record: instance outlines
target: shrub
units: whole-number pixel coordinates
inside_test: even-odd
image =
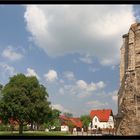
[[[10,125],[8,125],[0,124],[0,131],[10,131]]]
[[[26,126],[24,126],[23,129],[23,131],[28,131],[30,129]]]

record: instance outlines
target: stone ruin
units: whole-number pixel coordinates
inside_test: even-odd
[[[118,92],[118,112],[116,120],[116,134],[119,135],[140,135],[140,23],[134,23],[136,24],[132,24],[127,34],[126,34],[122,36],[123,40],[123,44],[120,50],[121,50],[120,72],[120,88]]]

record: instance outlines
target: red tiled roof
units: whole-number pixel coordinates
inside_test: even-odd
[[[63,115],[60,115],[59,118],[65,120],[69,120],[69,118]]]
[[[77,127],[83,128],[82,127],[82,120],[81,122],[80,118],[70,118],[71,122]]]
[[[90,112],[90,116],[92,120],[94,116],[96,116],[100,119],[98,120],[102,122],[107,122],[108,120],[110,115],[112,114],[112,110],[110,109],[105,109],[101,110],[93,110]]]
[[[61,121],[61,125],[67,125],[67,124],[69,120],[69,118],[63,115],[60,115],[59,118]]]
[[[68,121],[71,121],[74,126],[76,127],[80,127],[81,129],[82,125],[82,120],[81,122],[80,118],[72,118],[61,115],[61,116],[58,117],[62,120],[62,124],[65,125],[67,125]]]

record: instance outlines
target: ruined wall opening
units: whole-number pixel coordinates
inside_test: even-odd
[[[140,96],[136,96],[135,100],[136,106],[136,116],[139,117],[140,117]]]

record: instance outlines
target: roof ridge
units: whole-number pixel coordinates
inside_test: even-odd
[[[102,109],[98,110],[92,110],[90,114],[91,119],[92,118],[96,116],[98,117],[100,121],[108,121],[110,114],[111,116],[112,109]]]

